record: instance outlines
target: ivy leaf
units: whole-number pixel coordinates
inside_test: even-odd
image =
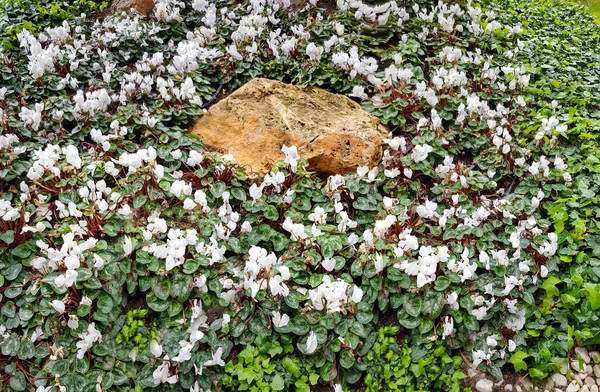
[[[585,288],[586,292],[586,295],[590,303],[592,310],[597,310],[600,306],[600,293],[593,288],[591,287],[587,287]]]
[[[284,389],[285,385],[283,378],[278,374],[276,374],[273,379],[270,385],[273,391],[280,391]]]
[[[512,355],[509,361],[509,362],[513,364],[515,371],[527,370],[527,363],[523,360],[530,356],[528,354],[522,351],[518,351],[513,354]]]
[[[546,294],[547,298],[551,298],[560,294],[560,292],[556,285],[562,282],[560,279],[553,276],[551,276],[546,279],[542,285],[542,287],[546,292]]]
[[[286,371],[296,378],[298,378],[300,374],[300,368],[296,362],[289,357],[285,357],[283,361],[282,360],[282,365]]]

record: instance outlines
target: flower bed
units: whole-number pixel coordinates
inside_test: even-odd
[[[598,345],[600,296],[598,198],[600,158],[595,139],[600,128],[600,38],[598,26],[575,5],[527,1],[401,6],[396,2],[373,5],[338,0],[337,11],[325,14],[313,5],[290,15],[287,1],[217,2],[158,1],[151,20],[124,14],[97,19],[78,16],[34,35],[25,29],[0,52],[0,382],[5,390],[139,391],[155,387],[161,390],[309,390],[320,387],[341,391],[364,386],[369,390],[460,390],[461,362],[502,378],[502,369],[526,370],[535,381],[549,377],[575,356],[573,345]],[[381,165],[323,179],[312,174],[293,146],[283,146],[284,157],[266,176],[258,176],[235,165],[235,157],[208,151],[184,130],[223,90],[227,92],[258,76],[325,88],[354,97],[392,129]]]

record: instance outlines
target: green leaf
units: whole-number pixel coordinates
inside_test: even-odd
[[[146,195],[142,194],[137,194],[134,196],[133,203],[134,208],[141,208],[146,203],[148,199]]]
[[[414,317],[418,317],[421,313],[423,302],[420,297],[413,295],[412,297],[408,294],[403,297],[403,303],[406,313],[410,316]]]
[[[321,247],[321,254],[325,257],[332,258],[335,252],[341,250],[343,247],[343,242],[340,236],[323,235],[318,237],[317,241]]]
[[[600,308],[600,293],[593,288],[591,287],[586,287],[585,289],[586,291],[586,295],[590,303],[592,310],[596,310]]]
[[[289,357],[285,357],[282,363],[282,365],[286,371],[296,378],[298,378],[300,374],[300,368],[296,362]]]
[[[34,343],[27,339],[24,339],[21,343],[18,351],[18,355],[19,359],[25,360],[33,357],[35,353],[35,347]]]
[[[345,369],[349,369],[350,368],[354,365],[355,361],[355,359],[351,352],[348,350],[342,350],[340,354],[340,363]]]
[[[243,188],[237,187],[230,189],[230,192],[233,197],[234,198],[241,201],[246,201],[247,198],[246,193]]]
[[[279,214],[277,210],[274,206],[270,205],[269,205],[265,208],[264,212],[264,216],[268,219],[272,221],[275,221],[279,219]]]
[[[211,187],[210,191],[216,199],[217,198],[218,198],[225,192],[226,188],[226,184],[222,182],[217,182]]]
[[[6,338],[2,344],[2,354],[6,356],[15,356],[17,353],[19,349],[20,345],[20,340],[16,334],[12,334],[7,338]]]
[[[20,371],[18,371],[10,378],[10,382],[9,384],[11,388],[15,391],[24,391],[26,388],[26,382],[24,374]]]
[[[270,385],[273,391],[280,391],[284,389],[285,385],[283,378],[278,374],[276,374],[273,379]]]
[[[553,276],[551,276],[546,279],[542,285],[542,287],[546,292],[546,294],[547,298],[551,298],[560,294],[560,290],[555,286],[563,281]]]
[[[14,231],[12,230],[7,230],[7,231],[1,234],[0,235],[0,240],[9,245],[14,241]]]
[[[27,243],[24,243],[11,250],[11,254],[17,257],[24,259],[28,258],[31,254],[30,250],[27,247]]]
[[[527,363],[523,360],[530,356],[528,354],[522,351],[518,351],[513,354],[512,355],[509,361],[509,362],[513,364],[515,371],[527,370]]]

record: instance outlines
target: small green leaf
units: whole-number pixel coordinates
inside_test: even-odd
[[[15,391],[24,391],[26,388],[26,382],[24,374],[20,371],[18,371],[10,378],[10,382],[9,384],[11,388]]]
[[[283,378],[278,374],[276,374],[273,379],[270,385],[273,391],[280,391],[284,389],[285,385]]]
[[[515,371],[527,370],[527,363],[523,360],[530,356],[528,354],[522,351],[518,351],[513,354],[512,355],[509,362],[513,364]]]
[[[546,292],[547,298],[551,298],[560,294],[560,292],[556,285],[562,282],[560,279],[553,276],[551,276],[546,279],[542,285],[542,287]]]
[[[272,221],[274,221],[278,220],[279,216],[279,214],[277,210],[274,206],[270,205],[269,205],[265,208],[264,212],[264,216],[268,219]]]

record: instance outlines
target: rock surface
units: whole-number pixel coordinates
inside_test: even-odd
[[[476,388],[478,392],[493,392],[493,389],[494,385],[493,381],[484,378],[479,380],[476,385]]]
[[[301,158],[308,159],[311,169],[326,175],[353,172],[360,166],[375,166],[381,161],[383,140],[388,136],[388,131],[376,117],[366,112],[356,103],[345,96],[331,93],[315,87],[302,88],[272,80],[258,78],[252,80],[210,108],[207,114],[198,119],[191,129],[207,146],[232,153],[238,163],[253,171],[262,172],[268,171],[273,162],[284,158],[281,147],[295,145]]]
[[[149,16],[154,8],[154,0],[115,0],[111,5],[111,12],[128,11],[133,8],[142,15]]]

